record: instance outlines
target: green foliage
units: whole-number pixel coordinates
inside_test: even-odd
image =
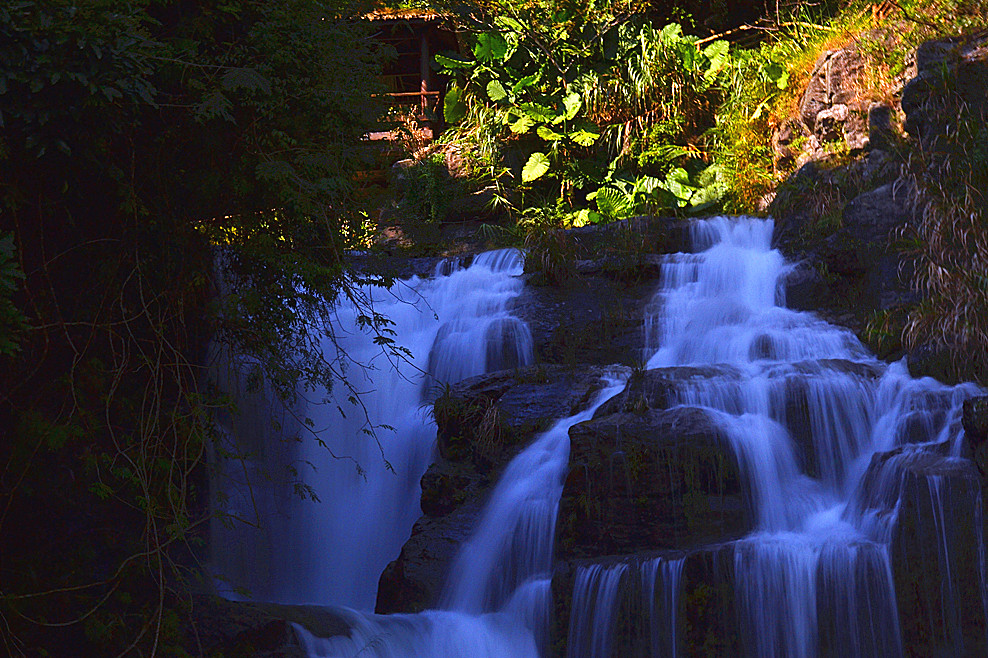
[[[468,24],[478,30],[470,43],[472,59],[450,54],[436,56],[436,62],[446,73],[460,80],[449,88],[459,99],[462,88],[469,105],[489,107],[495,113],[479,115],[489,122],[501,121],[502,132],[487,132],[501,147],[493,158],[499,164],[507,151],[521,151],[523,166],[513,174],[521,190],[538,190],[556,210],[550,211],[563,222],[576,225],[666,209],[679,209],[717,202],[715,187],[696,178],[708,167],[689,140],[696,140],[712,122],[712,107],[730,57],[727,41],[700,44],[697,37],[685,35],[677,23],[659,30],[630,16],[613,3],[589,8],[564,1],[530,3],[501,3],[494,18],[479,25],[473,15]],[[462,124],[476,120],[477,114],[456,113]],[[597,199],[597,209],[580,206]],[[668,130],[646,130],[652,126],[665,126]],[[513,195],[502,187],[502,198]],[[647,145],[637,136],[648,134]]]
[[[536,151],[532,154],[522,170],[522,181],[528,183],[536,180],[544,175],[550,169],[550,160],[544,153]]]
[[[454,84],[447,91],[444,100],[443,112],[445,121],[452,124],[458,123],[466,115],[467,109],[464,101],[462,88]]]
[[[15,247],[13,235],[0,233],[0,357],[13,355],[18,351],[20,334],[27,329],[26,318],[23,313],[14,303],[13,298],[24,276],[15,257]]]
[[[560,225],[562,221],[558,212],[542,206],[535,206],[524,211],[519,223],[525,231],[525,247],[526,251],[525,270],[539,275],[531,281],[535,284],[560,285],[576,277],[575,262],[575,247]]]
[[[462,184],[449,176],[443,153],[434,153],[415,161],[404,167],[399,178],[394,185],[396,193],[400,199],[399,210],[404,217],[414,218],[427,223],[437,224],[444,220],[450,200],[465,193]]]
[[[909,315],[903,332],[904,342],[910,349],[928,343],[947,352],[950,360],[948,375],[961,379],[988,380],[984,357],[988,352],[988,240],[988,129],[981,117],[973,116],[962,99],[948,91],[939,101],[943,104],[936,111],[943,116],[955,116],[955,121],[945,121],[945,134],[940,136],[933,148],[916,147],[912,150],[908,173],[926,201],[920,223],[906,230],[904,242],[916,262],[913,284],[926,298]]]

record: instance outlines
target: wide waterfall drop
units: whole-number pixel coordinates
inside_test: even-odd
[[[393,322],[391,337],[411,355],[404,358],[381,349],[372,333],[358,329],[358,315],[367,311],[342,303],[333,328],[335,343],[327,337],[322,348],[330,359],[340,350],[350,365],[346,372],[352,390],[339,384],[332,390],[302,391],[303,405],[281,413],[279,428],[287,440],[236,448],[244,456],[225,461],[218,508],[230,522],[213,524],[214,574],[230,594],[268,601],[341,605],[370,611],[374,608],[378,579],[385,566],[397,556],[419,514],[419,480],[432,459],[436,430],[427,408],[440,385],[489,371],[515,367],[532,362],[532,340],[526,326],[511,315],[507,306],[522,288],[523,255],[514,248],[477,255],[469,268],[450,267],[448,275],[400,282],[391,289],[366,288],[366,304]],[[258,414],[246,413],[229,420],[225,431],[234,441],[256,433],[271,433],[270,422],[257,417],[275,404],[263,400]],[[301,500],[296,491],[318,500]]]
[[[718,217],[691,223],[692,252],[664,255],[658,289],[643,320],[646,368],[594,369],[595,387],[516,453],[503,469],[447,569],[435,609],[413,614],[371,614],[380,570],[397,555],[419,513],[419,481],[431,458],[436,428],[424,409],[440,385],[491,370],[516,368],[533,360],[532,334],[510,310],[522,287],[520,252],[504,251],[478,256],[467,269],[446,261],[431,280],[411,279],[392,293],[373,292],[375,309],[394,320],[395,341],[413,354],[411,362],[389,362],[366,334],[336,335],[350,356],[374,366],[352,381],[364,406],[354,406],[336,391],[308,396],[308,406],[282,417],[282,432],[314,432],[337,457],[309,436],[278,451],[251,441],[247,451],[296,468],[321,503],[285,497],[285,482],[269,484],[260,458],[229,462],[227,477],[250,482],[249,495],[228,491],[225,510],[244,518],[264,517],[263,530],[216,529],[217,576],[248,589],[252,598],[339,605],[347,633],[326,638],[295,627],[308,656],[453,657],[624,656],[676,657],[699,653],[788,658],[988,654],[988,642],[970,630],[988,628],[988,604],[980,480],[964,453],[961,405],[981,389],[910,377],[904,362],[884,364],[868,352],[851,331],[786,307],[785,276],[793,268],[772,245],[772,220]],[[655,533],[620,539],[638,547],[610,556],[563,533],[593,528],[566,523],[576,510],[559,511],[575,483],[589,480],[619,481],[631,522],[610,525],[631,536],[647,524]],[[697,515],[703,525],[715,514],[743,517],[744,523],[691,531],[687,497],[735,501]],[[701,450],[714,454],[733,469],[707,496]],[[681,482],[659,492],[632,490],[631,471],[674,483],[675,459],[683,459]],[[592,471],[592,450],[614,439],[603,470]],[[677,496],[670,514],[684,516],[687,532],[655,510]],[[582,510],[604,508],[586,489],[575,489]],[[249,436],[251,428],[229,421],[228,433]],[[658,419],[669,419],[672,429],[659,441]],[[368,422],[378,427],[376,442],[361,432]],[[351,310],[340,308],[341,327],[352,324]],[[650,448],[673,457],[647,462]],[[598,481],[596,491],[616,492]]]

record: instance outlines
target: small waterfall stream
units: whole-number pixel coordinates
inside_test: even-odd
[[[748,657],[901,656],[904,652],[891,555],[902,494],[911,478],[923,479],[933,543],[929,557],[940,572],[939,614],[944,626],[940,643],[959,655],[980,653],[984,647],[964,646],[959,615],[958,578],[977,578],[985,616],[985,560],[980,528],[980,490],[960,492],[977,498],[977,573],[958,574],[950,538],[958,531],[952,490],[937,475],[962,460],[961,403],[981,391],[971,384],[949,387],[929,379],[911,379],[903,363],[883,364],[870,355],[851,332],[806,313],[786,309],[782,278],[790,267],[772,246],[771,220],[713,218],[692,224],[693,253],[667,256],[651,314],[643,320],[649,367],[728,365],[742,377],[711,376],[678,382],[667,404],[703,408],[723,431],[739,465],[754,531],[729,545],[739,650]],[[224,575],[238,575],[256,598],[349,606],[341,613],[352,626],[350,637],[320,638],[296,629],[310,656],[547,656],[556,517],[569,457],[569,431],[625,386],[619,379],[607,381],[591,407],[543,432],[508,465],[452,567],[439,609],[413,615],[369,615],[380,570],[397,554],[418,514],[418,480],[430,461],[434,427],[422,408],[430,381],[450,382],[500,367],[509,368],[532,360],[528,329],[508,312],[509,303],[521,287],[518,255],[502,252],[477,258],[470,268],[443,272],[431,281],[411,280],[404,295],[379,299],[379,310],[396,321],[397,341],[411,349],[421,372],[379,367],[367,384],[375,421],[398,428],[381,447],[397,474],[385,474],[376,446],[368,452],[358,427],[340,426],[335,402],[314,401],[308,414],[334,435],[353,435],[355,441],[332,445],[368,467],[367,479],[356,477],[351,466],[306,452],[297,459],[316,464],[317,478],[309,480],[327,505],[300,504],[289,510],[281,545],[265,548],[270,561],[246,572],[232,559],[223,564]],[[680,596],[687,575],[683,554],[643,560],[634,556],[576,568],[567,650],[571,656],[613,656],[621,590],[631,581],[644,621],[645,655],[684,656]],[[363,335],[346,345],[358,357],[372,358]],[[220,534],[219,547],[241,539]]]

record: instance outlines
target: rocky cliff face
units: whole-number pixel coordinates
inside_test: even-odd
[[[871,102],[861,90],[862,66],[858,43],[820,56],[800,103],[798,115],[783,123],[772,138],[778,168],[796,171],[781,184],[768,209],[778,222],[778,243],[789,258],[805,264],[793,274],[790,304],[796,307],[820,309],[827,316],[860,331],[871,320],[897,313],[920,300],[913,286],[913,261],[903,240],[922,218],[926,201],[910,165],[917,151],[933,163],[922,172],[922,185],[936,184],[928,178],[949,173],[936,167],[938,150],[950,148],[945,135],[962,124],[973,130],[984,130],[988,109],[988,36],[982,34],[963,39],[944,39],[923,44],[908,63],[890,102]],[[921,350],[909,356],[918,372],[943,376],[931,352]],[[886,356],[901,356],[901,346],[894,336],[885,345],[871,344]]]

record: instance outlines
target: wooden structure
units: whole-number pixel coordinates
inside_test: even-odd
[[[458,50],[456,36],[442,15],[425,9],[392,9],[382,8],[368,14],[364,17],[375,24],[377,38],[395,48],[396,57],[386,69],[384,79],[389,89],[389,95],[393,105],[408,107],[413,110],[417,119],[437,128],[441,125],[442,116],[441,101],[445,79],[433,70],[433,57],[437,52]]]

